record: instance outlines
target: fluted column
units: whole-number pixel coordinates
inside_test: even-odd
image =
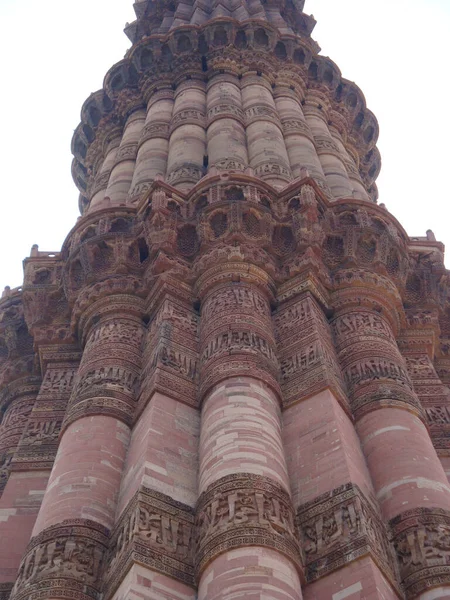
[[[197,509],[198,544],[196,558],[200,600],[213,600],[269,596],[276,588],[279,599],[302,599],[299,577],[300,561],[298,544],[294,531],[294,520],[286,464],[281,437],[281,418],[277,385],[277,363],[273,333],[271,325],[267,275],[245,264],[226,265],[218,277],[217,270],[200,277],[199,288],[202,301],[200,336],[201,393],[204,397],[200,440],[199,501]]]
[[[48,364],[46,355],[42,352],[44,369],[42,385],[36,384],[36,388],[39,392],[35,401],[30,384],[26,386],[27,393],[13,402],[7,410],[1,428],[9,432],[9,440],[19,435],[20,439],[9,466],[11,473],[0,501],[0,537],[2,541],[0,549],[0,581],[14,581],[36,520],[48,481],[58,445],[58,438],[67,402],[72,386],[77,365],[73,354],[62,357],[59,363],[55,358],[59,352],[50,346],[54,353],[52,357],[55,362]],[[64,354],[59,346],[60,355]]]
[[[344,163],[352,188],[352,193],[354,198],[370,201],[369,196],[365,188],[358,170],[358,165],[354,157],[346,149],[342,136],[348,128],[347,121],[340,115],[332,110],[332,124],[329,125],[329,130],[333,140],[335,143]]]
[[[27,552],[23,559],[12,598],[26,598],[36,586],[50,599],[77,592],[80,599],[95,598],[99,595],[101,577],[109,533],[114,521],[118,493],[125,456],[129,440],[129,424],[132,418],[139,375],[142,333],[140,300],[131,296],[123,295],[104,298],[93,303],[84,313],[80,322],[81,337],[86,341],[83,356],[65,420],[61,440],[49,482]]]
[[[148,103],[145,124],[141,132],[138,147],[138,151],[133,178],[129,193],[129,201],[132,203],[139,199],[149,189],[152,182],[157,176],[164,177],[166,172],[169,146],[169,128],[172,116],[174,102],[173,98],[174,93],[171,87],[164,87],[154,92]]]
[[[330,133],[327,122],[328,100],[314,90],[308,92],[305,100],[304,113],[308,124],[313,134],[316,148],[327,182],[335,199],[353,197],[352,186],[344,163],[337,146]]]
[[[253,169],[256,176],[260,177],[275,187],[280,188],[285,186],[291,181],[292,177],[289,160],[279,118],[276,109],[270,83],[262,77],[252,74],[247,74],[242,78],[241,85],[243,105],[246,122],[247,145],[250,165]]]
[[[355,289],[343,290],[336,295],[337,311],[332,323],[338,352],[351,400],[357,430],[371,475],[378,502],[385,518],[393,530],[395,548],[400,567],[400,576],[408,598],[416,598],[429,587],[450,581],[450,568],[440,554],[441,536],[450,536],[450,489],[443,469],[424,424],[422,410],[408,374],[405,362],[399,351],[390,319],[395,316],[395,307],[388,302],[388,289],[380,287],[372,296],[370,289],[365,289],[363,298]],[[450,593],[447,587],[446,594],[438,597],[447,597]]]
[[[129,192],[133,177],[137,152],[137,146],[145,120],[146,115],[144,109],[136,109],[128,118],[125,125],[121,142],[114,159],[114,166],[111,171],[107,189],[105,193],[105,198],[113,205],[118,205],[125,204]]]
[[[283,133],[293,177],[298,178],[302,177],[305,168],[312,177],[323,184],[325,183],[325,176],[314,143],[314,138],[303,113],[298,94],[287,85],[277,85],[274,92],[276,107],[283,129]]]
[[[94,210],[97,208],[102,208],[112,169],[115,165],[117,153],[120,145],[121,137],[121,132],[116,132],[117,135],[113,136],[113,138],[107,145],[105,153],[106,155],[95,181],[91,201],[89,206],[89,210]]]
[[[201,81],[189,79],[180,83],[175,92],[175,100],[170,129],[169,152],[167,168],[167,181],[172,185],[181,189],[188,189],[200,180],[205,170],[206,142],[205,122],[206,114],[206,103],[205,84]]]
[[[207,85],[207,136],[208,166],[223,170],[244,171],[248,165],[247,142],[245,132],[245,124],[239,80],[236,75],[228,74],[214,75]]]
[[[197,315],[193,309],[189,286],[167,276],[156,281],[145,309],[151,320],[144,337],[143,366],[136,420],[132,431],[120,488],[115,527],[112,533],[104,579],[104,595],[109,599],[133,598],[144,592],[146,598],[158,598],[158,590],[164,590],[164,597],[172,599],[194,600],[196,596],[193,568],[193,548],[195,541],[194,518],[197,499],[198,451],[200,419],[196,396],[197,328]]]
[[[322,308],[310,292],[296,294],[295,282],[291,281],[280,287],[277,308],[273,315],[280,362],[280,376],[283,398],[283,438],[294,504],[305,561],[304,565],[307,584],[303,591],[305,600],[332,598],[333,594],[349,588],[357,581],[361,581],[361,594],[370,594],[373,587],[384,581],[385,599],[394,600],[396,580],[392,567],[392,554],[387,541],[379,542],[387,537],[375,498],[372,483],[351,417],[329,325]]]

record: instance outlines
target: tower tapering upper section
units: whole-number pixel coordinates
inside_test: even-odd
[[[348,198],[377,201],[376,180],[381,162],[377,147],[378,125],[374,116],[366,107],[364,96],[356,85],[343,78],[337,66],[329,58],[318,55],[320,48],[310,36],[316,20],[305,13],[303,0],[193,0],[168,2],[144,0],[135,3],[136,20],[124,29],[133,44],[124,59],[112,67],[105,77],[103,88],[89,97],[83,106],[80,123],[73,138],[73,175],[80,192],[80,212],[116,205],[138,205],[156,179],[185,192],[192,190],[203,178],[220,173],[239,173],[262,180],[280,191],[296,180],[311,176],[329,200]]]
[[[239,0],[228,0],[194,1],[182,2],[178,0],[169,3],[160,1],[144,0],[135,3],[134,8],[137,17],[134,22],[126,26],[125,31],[133,44],[138,42],[143,36],[155,34],[166,34],[172,29],[182,26],[191,25],[200,26],[213,19],[227,17],[238,22],[245,22],[252,19],[265,21],[283,33],[296,34],[309,37],[315,25],[315,19],[303,12],[305,0],[274,1],[264,2],[260,0],[243,1]]]

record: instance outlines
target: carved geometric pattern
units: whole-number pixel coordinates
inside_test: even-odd
[[[306,578],[308,582],[314,581],[365,555],[370,555],[394,587],[398,586],[396,579],[395,562],[387,531],[380,516],[372,504],[355,484],[348,483],[299,507],[297,511],[297,522],[300,532],[301,545],[305,555]]]
[[[194,509],[156,491],[141,487],[132,499],[121,516],[112,534],[106,562],[104,598],[108,598],[112,596],[122,580],[135,562],[194,587],[193,552]]]
[[[450,585],[450,512],[436,508],[421,508],[408,511],[391,520],[390,524],[392,529],[394,546],[397,555],[400,571],[400,577],[408,599],[414,599],[421,593],[430,588]]]
[[[196,528],[196,552],[195,556],[196,574],[201,574],[205,567],[220,554],[234,548],[245,546],[262,546],[272,548],[286,555],[301,572],[301,555],[296,532],[292,502],[287,492],[278,484],[266,477],[250,474],[240,473],[226,476],[214,483],[202,494],[197,505]]]

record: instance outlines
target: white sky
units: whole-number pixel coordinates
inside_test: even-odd
[[[130,43],[123,32],[124,22],[133,20],[132,0],[78,0],[71,2],[56,0],[0,0],[0,43],[1,73],[0,112],[2,119],[0,154],[0,293],[6,284],[15,287],[22,284],[22,259],[29,255],[31,245],[38,242],[40,250],[57,251],[78,216],[78,192],[72,181],[70,144],[73,131],[78,124],[81,106],[90,93],[100,88],[106,71],[124,55]],[[384,161],[378,181],[380,199],[400,221],[410,235],[424,235],[429,227],[450,249],[450,230],[448,226],[450,193],[447,177],[450,173],[450,72],[448,66],[450,55],[450,0],[307,0],[305,10],[319,21],[313,35],[322,47],[322,54],[330,56],[347,79],[354,80],[364,92],[368,106],[378,118],[381,132],[378,145]]]

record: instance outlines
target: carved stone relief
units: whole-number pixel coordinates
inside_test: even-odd
[[[450,585],[450,514],[446,510],[421,508],[405,512],[391,521],[395,551],[397,555],[400,571],[400,577],[408,599],[412,599],[431,587]]]
[[[314,581],[360,557],[370,554],[392,585],[397,586],[395,564],[388,533],[380,516],[374,507],[355,484],[346,484],[300,507],[297,512],[297,521],[300,532],[301,544],[305,554],[306,575],[308,582]]]
[[[196,520],[196,573],[201,573],[205,566],[218,555],[232,548],[253,545],[263,546],[275,549],[286,555],[301,571],[301,555],[296,533],[292,504],[289,496],[280,485],[266,477],[242,473],[224,477],[213,483],[199,499]]]
[[[48,528],[32,539],[20,566],[16,582],[11,594],[13,600],[37,600],[43,593],[51,597],[69,597],[84,600],[100,598],[101,578],[108,541],[108,530],[92,521],[80,519],[62,522],[61,525]]]

